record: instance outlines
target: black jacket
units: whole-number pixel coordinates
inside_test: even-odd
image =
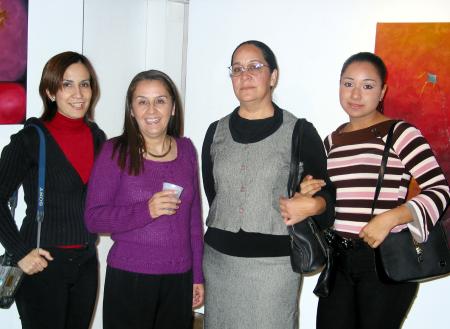
[[[40,119],[32,118],[26,121],[24,128],[17,133],[11,136],[11,141],[2,151],[0,161],[0,241],[9,254],[13,254],[13,260],[17,262],[36,247],[37,226],[35,218],[37,204],[39,137],[35,128],[25,126],[29,123],[37,124],[43,129],[46,140],[46,170],[44,214],[41,235],[41,248],[63,245],[84,244],[92,244],[96,242],[97,236],[88,232],[84,224],[84,208],[87,185],[82,180],[50,133]],[[27,205],[26,214],[19,232],[18,228],[10,213],[8,206],[8,200],[13,193],[22,183],[25,201]],[[96,155],[107,136],[94,122],[87,122],[93,136],[94,149]]]

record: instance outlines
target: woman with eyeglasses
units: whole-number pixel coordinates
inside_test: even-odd
[[[144,328],[161,329],[165,328],[190,329],[192,322],[192,309],[201,306],[203,302],[203,275],[202,271],[203,233],[196,152],[190,139],[183,137],[183,114],[181,99],[174,83],[165,73],[155,70],[138,73],[130,83],[126,97],[124,127],[121,135],[106,142],[94,166],[88,190],[85,218],[88,229],[93,232],[110,233],[114,243],[108,255],[103,304],[103,329],[139,329]],[[169,189],[164,188],[170,182]]]
[[[202,163],[203,183],[210,207],[207,222],[208,229],[205,235],[204,272],[205,276],[205,328],[237,328],[242,329],[267,328],[298,328],[298,305],[301,277],[293,272],[290,263],[290,242],[286,225],[291,225],[313,215],[321,227],[331,226],[334,198],[332,188],[327,184],[326,159],[321,139],[312,124],[307,122],[304,127],[302,156],[304,173],[322,178],[322,190],[314,196],[305,196],[298,193],[291,199],[286,199],[291,153],[292,132],[297,119],[294,115],[278,107],[271,99],[278,77],[278,66],[274,53],[267,45],[259,41],[252,40],[241,43],[234,51],[231,58],[230,75],[233,89],[239,105],[232,113],[211,124],[206,133],[202,151]]]

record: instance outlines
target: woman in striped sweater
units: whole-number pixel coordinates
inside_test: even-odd
[[[449,200],[449,187],[428,143],[419,130],[407,122],[393,120],[382,114],[381,106],[386,90],[386,67],[379,57],[371,53],[359,53],[350,57],[343,65],[340,80],[340,102],[350,121],[342,125],[325,139],[325,146],[328,156],[328,171],[330,178],[335,185],[337,194],[334,232],[337,237],[339,247],[335,256],[336,276],[334,287],[329,297],[320,299],[317,316],[317,329],[337,329],[400,328],[419,288],[417,283],[389,283],[381,281],[376,272],[373,249],[379,246],[389,233],[408,228],[417,241],[425,241],[429,231],[445,209]],[[393,139],[383,183],[373,217],[371,211],[384,146],[388,129],[395,124]],[[421,193],[406,202],[409,182],[413,176],[421,187]],[[314,193],[314,179],[308,184],[302,184],[302,192]]]

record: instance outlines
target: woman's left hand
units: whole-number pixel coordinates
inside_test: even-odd
[[[194,309],[199,307],[203,305],[204,299],[204,285],[202,284],[193,284],[193,293],[192,308]]]
[[[316,215],[318,212],[318,199],[324,200],[321,198],[317,198],[309,196],[306,196],[300,193],[295,193],[295,195],[290,199],[283,197],[280,198],[280,212],[286,225],[292,225],[297,223],[301,221],[310,216]],[[322,208],[322,206],[319,207]]]
[[[393,227],[391,222],[385,218],[383,218],[383,213],[372,218],[369,223],[362,228],[358,236],[363,239],[369,246],[373,248],[377,248],[384,240],[387,236]]]
[[[318,179],[312,178],[314,177],[310,175],[306,175],[302,181],[299,186],[300,188],[300,193],[306,196],[314,196],[314,194],[320,191],[326,184],[324,180],[322,179]]]
[[[410,211],[407,206],[404,204],[395,208],[375,216],[362,228],[358,236],[363,239],[369,246],[373,248],[377,248],[384,240],[393,228],[401,224],[405,224],[412,221],[412,215]]]

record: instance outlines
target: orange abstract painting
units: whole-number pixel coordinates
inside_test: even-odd
[[[384,108],[386,115],[395,118],[403,119],[418,127],[429,142],[439,162],[445,173],[447,180],[450,181],[450,62],[450,23],[378,23],[377,27],[375,52],[385,61],[388,71],[388,90],[384,103]]]

